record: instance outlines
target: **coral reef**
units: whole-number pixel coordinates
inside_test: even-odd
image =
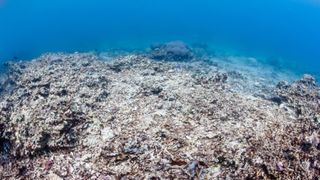
[[[10,73],[7,80],[15,83],[10,93],[4,93],[0,103],[0,179],[15,179],[19,178],[36,179],[212,179],[216,178],[239,179],[247,178],[254,179],[312,179],[320,176],[320,163],[319,122],[314,120],[319,117],[319,89],[312,77],[308,76],[291,84],[281,82],[275,90],[280,101],[276,102],[232,90],[235,81],[250,78],[238,72],[232,71],[226,73],[219,70],[216,65],[204,65],[200,62],[188,63],[177,61],[157,61],[143,55],[131,55],[121,56],[110,61],[104,61],[92,54],[46,54],[32,61],[12,64]]]

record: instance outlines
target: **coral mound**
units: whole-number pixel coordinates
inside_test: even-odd
[[[192,51],[190,47],[187,46],[184,42],[180,41],[173,41],[163,44],[156,44],[151,47],[151,58],[155,59],[156,60],[175,61],[186,61],[191,60],[194,56]]]
[[[7,81],[12,82],[10,86],[11,90],[4,93],[0,105],[0,175],[1,179],[31,178],[36,179],[155,179],[206,179],[223,178],[240,179],[245,178],[292,179],[296,178],[309,179],[320,177],[320,161],[319,125],[315,119],[319,117],[319,89],[310,75],[292,84],[282,83],[275,90],[280,99],[279,103],[232,91],[228,79],[233,77],[221,72],[214,66],[191,62],[186,69],[182,62],[172,62],[156,61],[141,55],[129,55],[115,58],[111,61],[103,61],[91,54],[46,54],[32,61],[13,64]]]

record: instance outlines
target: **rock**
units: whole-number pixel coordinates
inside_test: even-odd
[[[282,172],[283,170],[284,172],[284,166],[282,162],[278,162],[277,165],[277,170]]]
[[[187,172],[190,174],[190,178],[193,179],[196,175],[198,167],[199,162],[197,161],[193,161],[189,163],[186,168]]]
[[[320,114],[317,114],[315,118],[315,121],[320,124]]]
[[[62,178],[56,174],[51,172],[48,176],[48,179],[53,180],[63,180],[63,178]]]
[[[102,138],[104,142],[106,141],[110,141],[115,136],[112,129],[108,127],[107,127],[101,130],[101,132]]]
[[[45,98],[47,98],[49,95],[50,94],[50,90],[49,89],[45,87],[41,87],[39,90],[39,95]]]

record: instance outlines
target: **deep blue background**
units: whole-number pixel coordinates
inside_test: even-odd
[[[240,1],[226,0],[99,0],[0,0],[0,60],[7,60],[16,56],[20,58],[27,59],[37,56],[48,51],[83,51],[96,49],[103,50],[109,48],[144,48],[154,41],[183,40],[189,42],[208,43],[213,46],[236,51],[239,54],[264,58],[272,57],[284,59],[288,67],[296,70],[313,73],[319,73],[320,62],[320,2],[316,0],[244,0]]]

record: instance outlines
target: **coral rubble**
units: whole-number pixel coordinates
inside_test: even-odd
[[[46,54],[32,61],[13,64],[5,82],[11,82],[10,91],[4,91],[0,104],[0,179],[26,178],[31,179],[186,179],[211,179],[218,178],[239,179],[248,178],[257,179],[261,178],[274,179],[310,179],[320,177],[320,172],[319,89],[311,76],[306,76],[301,80],[292,84],[280,83],[275,90],[278,97],[277,103],[261,98],[247,95],[230,90],[229,78],[246,78],[236,72],[222,73],[214,66],[205,69],[197,63],[187,65],[179,61],[181,57],[191,57],[187,47],[179,43],[173,47],[168,44],[156,51],[154,57],[162,59],[168,55],[177,62],[156,61],[142,55],[127,55],[106,62],[91,54]]]

